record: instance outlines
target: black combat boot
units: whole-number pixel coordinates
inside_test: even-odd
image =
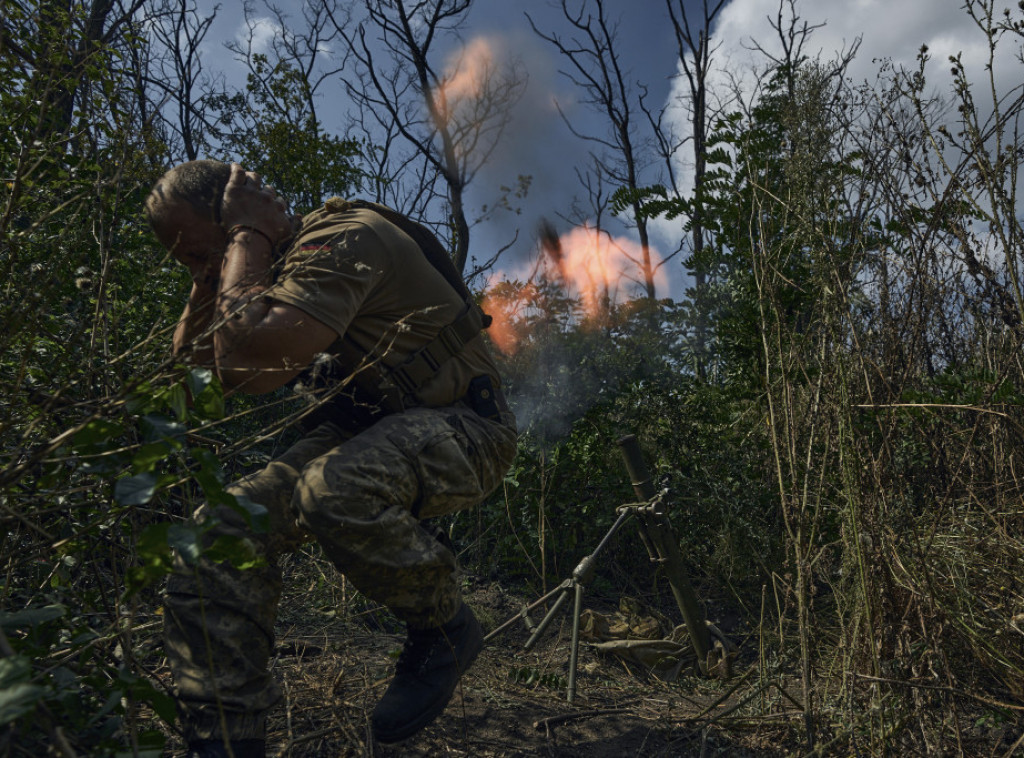
[[[222,738],[218,740],[201,740],[190,742],[186,758],[266,758],[265,741],[261,739],[233,740],[226,743]]]
[[[410,630],[397,664],[394,678],[372,714],[373,734],[380,743],[388,744],[406,739],[428,725],[443,711],[450,699],[460,678],[476,658],[483,646],[483,636],[479,623],[467,605],[463,604],[454,618],[442,626],[425,630]]]

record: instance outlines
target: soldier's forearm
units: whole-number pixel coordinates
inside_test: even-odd
[[[270,302],[261,296],[271,284],[271,268],[273,261],[273,253],[268,239],[258,233],[242,230],[231,237],[222,265],[220,283],[216,304],[216,315],[221,321],[214,333],[214,345],[218,370],[227,385],[237,385],[250,378],[253,371],[258,369],[249,356],[255,332],[270,310]]]
[[[208,331],[216,311],[216,290],[198,282],[194,282],[189,299],[175,329],[172,341],[173,355],[191,364],[207,366],[213,366],[213,340]]]

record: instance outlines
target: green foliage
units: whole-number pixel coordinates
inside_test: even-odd
[[[202,544],[213,556],[246,566],[255,557],[241,544],[204,545],[201,531],[178,523],[200,497],[233,505],[258,528],[266,523],[263,508],[226,494],[220,462],[204,445],[218,444],[225,413],[222,389],[208,370],[178,370],[167,361],[168,337],[190,281],[185,270],[173,268],[141,223],[141,201],[158,174],[164,148],[139,120],[137,82],[131,50],[142,41],[125,31],[102,43],[79,15],[81,7],[56,12],[54,4],[17,3],[3,19],[4,31],[19,30],[19,49],[0,49],[0,248],[4,293],[0,300],[0,390],[0,552],[5,578],[0,594],[0,708],[6,748],[41,755],[51,749],[99,756],[127,752],[158,756],[164,744],[157,721],[174,722],[174,707],[165,685],[152,675],[156,640],[154,585],[169,571],[172,549],[194,557]]]
[[[532,592],[562,581],[607,532],[619,506],[634,499],[616,440],[636,433],[702,596],[739,607],[767,661],[788,675],[798,658],[808,715],[828,702],[859,742],[847,752],[932,751],[953,731],[962,705],[1021,698],[1024,662],[1017,639],[1024,600],[1020,471],[1024,418],[1024,376],[1020,368],[1022,227],[1016,205],[1020,100],[1006,99],[981,107],[962,58],[952,58],[952,121],[928,97],[928,55],[917,68],[855,92],[815,60],[777,69],[750,110],[721,117],[708,143],[708,172],[699,193],[682,199],[661,186],[616,192],[612,208],[703,225],[708,243],[686,265],[707,274],[706,286],[680,301],[618,303],[596,291],[591,314],[552,277],[500,283],[490,291],[512,338],[501,368],[523,430],[517,459],[498,493],[479,509],[450,517],[469,567]],[[140,204],[173,148],[154,130],[140,82],[145,23],[91,32],[79,4],[20,2],[5,7],[0,63],[0,321],[0,550],[5,580],[0,590],[0,752],[158,755],[174,711],[159,662],[157,591],[177,556],[188,563],[203,555],[245,568],[261,560],[241,541],[214,541],[185,518],[202,502],[231,507],[255,529],[266,529],[266,510],[226,491],[225,483],[270,453],[252,440],[270,430],[285,397],[234,400],[234,419],[210,370],[178,368],[166,358],[170,332],[190,282],[141,227]],[[256,55],[245,92],[218,98],[223,151],[261,172],[302,211],[359,186],[359,145],[333,134],[316,115],[314,91],[297,66]],[[664,604],[669,594],[633,529],[619,532],[599,569],[594,592],[642,589]],[[511,680],[531,686],[563,687],[562,677],[527,666],[510,669]],[[987,44],[1018,38],[1020,22],[977,19]],[[840,690],[814,689],[811,672],[850,671]],[[530,183],[524,177],[483,213],[512,208]],[[990,730],[1006,710],[994,707],[969,719]],[[950,718],[921,742],[928,711]]]
[[[516,405],[521,432],[519,454],[499,499],[485,505],[475,533],[482,571],[521,577],[539,590],[565,578],[579,560],[593,550],[615,520],[617,506],[635,500],[617,442],[624,434],[637,434],[659,483],[669,488],[673,519],[694,576],[718,572],[750,590],[770,568],[768,557],[778,553],[777,527],[768,488],[764,434],[751,434],[743,419],[760,417],[756,407],[743,393],[706,385],[688,374],[687,311],[671,302],[637,302],[608,308],[604,313],[578,324],[579,307],[553,284],[542,279],[533,288],[510,282],[490,294],[495,298],[526,294],[521,308],[502,322],[517,336],[515,351],[503,359],[503,377]],[[624,581],[646,586],[653,569],[634,528],[620,531],[599,575],[606,590]]]
[[[123,655],[132,635],[132,624],[109,614],[113,600],[127,608],[152,601],[142,594],[171,570],[173,550],[186,561],[195,561],[203,551],[214,560],[229,560],[242,568],[255,564],[251,547],[241,541],[222,539],[208,546],[201,537],[214,525],[193,526],[166,521],[163,511],[195,486],[195,497],[237,509],[256,531],[266,530],[266,509],[224,491],[224,477],[217,457],[202,447],[192,448],[188,441],[194,431],[220,422],[223,402],[219,384],[207,369],[192,369],[172,381],[156,379],[139,383],[126,395],[97,407],[90,418],[76,425],[65,444],[50,451],[36,471],[28,470],[5,490],[5,498],[35,531],[13,527],[1,543],[8,571],[19,580],[5,588],[4,605],[28,609],[2,616],[3,630],[13,651],[2,673],[13,689],[6,691],[2,712],[24,745],[46,740],[48,730],[61,726],[75,746],[98,756],[121,748],[142,703],[170,724],[175,711],[168,695],[152,684],[134,658]],[[47,595],[55,604],[40,609],[22,581],[40,573],[35,565],[48,572]],[[36,532],[64,535],[52,560],[31,545]],[[161,748],[163,737],[158,733],[132,731],[132,740],[141,747]],[[101,555],[110,573],[97,571]],[[56,507],[48,503],[49,493],[58,493]],[[193,405],[185,403],[186,392],[197,400]]]
[[[621,187],[614,192],[611,199],[611,210],[617,215],[633,211],[634,208],[639,208],[639,215],[643,218],[656,218],[663,216],[668,220],[674,220],[684,214],[691,215],[692,207],[684,198],[670,195],[668,189],[662,185],[654,185],[649,187],[632,188],[628,187]]]
[[[1016,197],[1021,141],[1011,126],[1020,117],[1020,100],[999,95],[982,107],[979,92],[998,89],[996,46],[1020,40],[1016,11],[996,19],[991,3],[971,2],[964,6],[992,55],[984,88],[975,88],[962,56],[952,56],[952,105],[931,96],[926,49],[916,70],[886,72],[874,87],[845,87],[840,68],[805,58],[776,68],[748,110],[719,119],[709,146],[705,184],[693,197],[675,197],[659,186],[615,193],[615,209],[639,202],[647,215],[682,219],[688,233],[699,220],[707,243],[686,265],[707,275],[706,286],[691,291],[680,313],[687,324],[708,324],[709,387],[688,386],[679,397],[642,396],[677,457],[714,476],[689,471],[682,491],[724,507],[683,523],[683,543],[696,534],[694,558],[729,577],[738,575],[702,550],[718,534],[745,538],[724,544],[725,556],[752,550],[776,594],[779,649],[798,648],[806,703],[821,695],[818,664],[909,679],[925,671],[982,689],[1001,688],[1019,698],[1023,658],[1007,640],[1005,618],[1021,603],[1019,542],[1020,490],[1013,475],[1021,436],[1021,222]],[[850,710],[872,751],[884,751],[913,722],[933,751],[938,738],[918,698],[909,706],[898,685],[884,694],[863,693],[859,707],[879,714],[867,719]],[[672,440],[672,429],[687,430],[690,418],[715,419],[727,454],[712,445],[691,446],[692,431]],[[717,394],[721,396],[693,417],[679,409]],[[934,697],[929,706],[947,713],[953,698]],[[923,621],[919,630],[904,623],[912,612]]]
[[[109,754],[117,749],[125,711],[123,701],[146,703],[166,723],[173,723],[175,708],[171,697],[123,665],[109,669],[90,660],[88,652],[101,638],[89,629],[85,620],[73,618],[69,609],[59,605],[49,605],[0,615],[0,629],[18,642],[19,652],[0,661],[0,724],[12,730],[27,745],[33,733],[62,734],[57,739],[94,755]],[[163,735],[157,730],[147,730],[135,735],[140,755],[160,755],[164,744]],[[50,665],[40,666],[39,659],[51,661]]]
[[[340,138],[326,131],[312,106],[313,95],[308,79],[293,65],[283,61],[273,63],[264,55],[253,55],[245,91],[213,98],[210,106],[221,114],[223,149],[250,170],[260,173],[279,193],[290,201],[295,212],[306,213],[318,207],[330,196],[345,196],[362,181],[363,175],[356,165],[362,149],[357,140]]]

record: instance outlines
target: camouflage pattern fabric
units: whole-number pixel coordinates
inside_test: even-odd
[[[198,509],[196,521],[214,524],[205,539],[211,542],[223,534],[246,539],[266,559],[265,564],[245,571],[203,558],[191,567],[178,557],[164,600],[166,649],[178,691],[186,740],[263,737],[266,713],[280,695],[267,666],[274,644],[274,627],[282,586],[278,556],[315,538],[340,571],[367,597],[388,607],[398,618],[415,627],[433,627],[452,619],[461,603],[454,555],[419,522],[476,505],[499,484],[515,454],[516,435],[513,415],[504,413],[500,423],[486,420],[461,403],[443,408],[416,408],[386,417],[357,435],[329,423],[322,424],[262,470],[235,483],[230,490],[268,508],[271,526],[266,534],[252,534],[242,516],[226,506]]]

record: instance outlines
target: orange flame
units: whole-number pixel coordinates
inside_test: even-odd
[[[516,353],[527,335],[527,322],[523,314],[537,295],[537,287],[532,283],[521,285],[506,280],[498,282],[493,276],[481,305],[483,310],[492,317],[492,323],[488,330],[488,334],[492,342],[507,356]]]
[[[486,37],[477,37],[472,40],[462,49],[449,58],[444,75],[433,94],[435,106],[444,121],[450,121],[454,112],[465,102],[478,96],[483,90],[494,69],[496,42]]]
[[[622,237],[614,237],[598,229],[582,225],[558,237],[545,235],[543,246],[569,294],[577,296],[583,311],[582,326],[598,325],[606,319],[610,308],[628,299],[629,284],[637,280],[644,251],[638,242]],[[529,313],[533,310],[542,311],[541,294],[529,275],[525,276],[526,284],[510,281],[509,274],[500,272],[491,278],[482,308],[494,318],[489,333],[494,344],[506,355],[514,354],[530,336]],[[667,284],[657,251],[650,249],[651,265],[656,269],[654,286],[663,290]]]

